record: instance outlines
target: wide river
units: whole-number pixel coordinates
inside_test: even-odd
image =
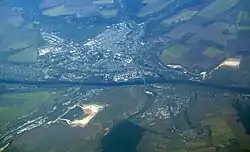
[[[96,81],[94,82],[88,81],[89,82],[79,81],[36,81],[22,80],[4,79],[0,79],[0,84],[2,83],[11,84],[32,85],[43,87],[62,87],[81,86],[86,86],[101,87],[105,87],[126,86],[142,85],[153,84],[168,84],[185,85],[201,87],[220,90],[228,92],[233,92],[237,93],[250,94],[250,87],[230,86],[224,86],[203,82],[205,81],[198,81],[186,79],[172,79],[152,78],[148,78],[144,80],[142,79],[138,79],[126,81],[118,81],[120,82],[112,81]]]

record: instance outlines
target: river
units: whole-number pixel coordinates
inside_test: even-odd
[[[24,80],[4,79],[0,79],[0,84],[11,84],[32,85],[42,87],[63,87],[82,86],[105,87],[126,86],[144,85],[153,84],[166,84],[185,85],[201,87],[202,87],[230,92],[248,94],[250,94],[250,87],[229,86],[223,86],[209,83],[202,81],[198,81],[187,79],[172,79],[152,78],[146,78],[145,80],[141,79],[137,79],[126,81],[118,81],[120,82],[114,81],[92,81],[94,82],[88,81],[89,82],[83,81],[40,81]]]

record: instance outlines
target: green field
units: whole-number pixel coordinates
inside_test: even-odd
[[[215,0],[214,2],[209,5],[204,9],[198,13],[198,15],[205,18],[209,18],[211,19],[228,10],[234,6],[240,1],[238,0],[228,0],[224,1],[220,0]]]
[[[186,46],[180,45],[175,45],[171,46],[171,47],[164,50],[161,55],[162,58],[167,61],[172,61],[178,59],[185,53],[188,51],[185,47]]]
[[[160,0],[150,3],[141,9],[139,13],[138,12],[137,17],[144,17],[146,16],[157,12],[160,11],[172,3],[175,0]]]
[[[190,19],[195,15],[197,14],[197,11],[193,11],[191,10],[189,11],[184,11],[177,14],[170,18],[166,19],[162,21],[162,24],[167,24],[167,25],[171,24],[176,21],[185,21]]]
[[[209,47],[202,53],[205,55],[211,58],[212,58],[223,53],[223,51],[216,48],[210,47]]]
[[[142,0],[142,3],[145,4],[149,4],[157,2],[159,0]]]
[[[8,61],[13,62],[20,62],[18,63],[22,62],[25,63],[36,62],[37,60],[37,48],[33,47],[29,47],[31,48],[26,48],[26,49],[17,53],[13,55],[8,58]]]
[[[65,4],[58,6],[53,7],[45,10],[43,11],[43,15],[49,16],[52,17],[68,15],[72,15],[77,14],[80,10],[82,14],[82,15],[87,16],[91,16],[96,13],[98,13],[97,9],[93,10],[86,9],[82,9],[82,7],[92,7],[92,0],[90,4],[90,1],[88,0],[87,0],[80,2],[79,0],[79,5],[76,6],[73,1],[73,4],[72,1],[66,1]]]
[[[19,41],[12,43],[9,47],[10,49],[20,51],[18,50],[23,50],[29,47],[31,44],[28,43],[23,41]]]
[[[244,14],[244,11],[240,11],[238,14],[237,18],[237,22],[235,23],[239,24],[240,23],[242,18]]]
[[[9,121],[15,120],[17,118],[26,114],[34,109],[38,108],[40,105],[50,97],[50,93],[45,91],[41,92],[23,93],[8,94],[5,94],[0,96],[0,124],[5,123]],[[21,102],[21,104],[20,104],[16,102]],[[1,105],[3,104],[4,106]]]
[[[66,15],[70,15],[75,13],[73,11],[71,12],[68,10],[66,6],[62,5],[61,6],[57,6],[49,9],[46,9],[43,13],[44,15],[49,16],[56,17],[54,16]]]
[[[36,47],[43,43],[44,41],[38,29],[34,29],[30,30],[26,28],[17,27],[9,24],[8,22],[3,20],[1,23],[0,28],[1,41],[0,46],[1,50],[6,51],[15,50],[20,51],[32,46]],[[27,24],[26,21],[25,24]],[[6,15],[7,17],[7,14]]]
[[[109,4],[113,4],[114,2],[114,0],[93,0],[93,4],[98,5]]]
[[[108,18],[112,17],[116,17],[116,16],[118,12],[118,10],[116,9],[111,9],[109,10],[102,10],[100,11],[103,17]]]
[[[239,26],[236,28],[240,31],[249,31],[250,30],[250,26]]]
[[[248,11],[240,11],[237,17],[237,22],[235,22],[239,25],[243,22],[244,23],[245,22],[246,23],[250,21],[250,15]]]
[[[217,146],[223,144],[229,144],[230,139],[232,139],[234,138],[234,134],[232,133],[231,129],[227,123],[228,122],[225,119],[221,118],[214,117],[216,118],[210,118],[206,119],[201,122],[202,126],[210,126],[212,133],[212,142],[214,146]]]
[[[195,149],[199,149],[209,147],[209,143],[205,140],[201,139],[197,140],[192,140],[185,143],[186,149],[192,150]]]

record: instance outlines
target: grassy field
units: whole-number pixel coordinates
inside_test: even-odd
[[[199,31],[189,39],[187,43],[199,43],[196,41],[201,39],[206,41],[213,42],[218,45],[225,46],[226,43],[228,39],[228,37],[237,37],[237,30],[235,26],[231,26],[227,23],[220,22],[217,22],[210,24],[203,29]],[[229,32],[229,34],[224,34],[223,31],[225,31],[225,30]]]
[[[250,15],[248,11],[240,11],[237,17],[237,22],[235,22],[239,25],[248,25],[250,21]]]
[[[240,0],[230,0],[224,1],[220,0],[216,0],[213,2],[208,6],[204,9],[198,13],[199,16],[211,19],[215,17],[229,9],[236,5],[239,1]]]
[[[250,57],[248,56],[244,57],[243,57],[240,63],[239,69],[240,67],[240,71],[250,73],[250,67],[249,63],[250,61]]]
[[[232,139],[234,138],[234,134],[232,133],[231,129],[227,123],[226,119],[221,118],[217,117],[213,118],[210,118],[206,119],[201,122],[202,126],[209,126],[211,127],[212,135],[212,142],[214,146],[217,146],[223,144],[229,144],[230,139]]]
[[[238,26],[237,29],[241,31],[249,31],[250,30],[250,26]]]
[[[228,117],[227,122],[228,120],[228,123],[232,129],[232,131],[235,136],[237,140],[239,145],[244,149],[250,150],[250,135],[248,134],[246,134],[245,130],[242,124],[243,123],[237,123],[239,122],[235,121],[237,118],[237,117],[235,114],[234,116]]]
[[[103,17],[108,18],[112,17],[116,17],[116,16],[118,12],[118,10],[116,9],[111,9],[109,10],[104,10],[100,11]]]
[[[223,51],[216,48],[210,47],[209,47],[202,53],[205,55],[211,58],[212,58],[223,53]]]
[[[108,4],[113,4],[114,2],[114,0],[94,0],[93,3],[93,4],[97,5]]]
[[[185,143],[186,149],[191,150],[193,150],[205,148],[209,147],[209,143],[205,140],[203,139],[197,139],[199,140],[195,139],[197,140],[192,140]]]
[[[244,14],[244,11],[240,11],[238,14],[237,18],[237,22],[235,23],[239,24],[240,23],[242,18]]]
[[[43,102],[47,100],[50,96],[49,92],[43,91],[45,92],[41,92],[23,93],[9,94],[5,94],[0,96],[0,100],[4,105],[3,107],[1,104],[0,111],[0,124],[10,121],[11,121],[21,116],[26,114],[32,110],[39,107]],[[20,104],[14,104],[17,102],[23,102]]]
[[[167,24],[167,25],[171,24],[176,21],[185,21],[190,19],[195,15],[197,14],[197,11],[193,11],[191,10],[189,11],[183,11],[177,14],[170,18],[166,19],[162,21],[162,24]]]
[[[66,14],[67,16],[67,10],[65,6],[63,4],[62,6],[58,6],[48,9],[43,12],[44,15],[48,16],[52,16],[52,17],[61,15],[65,15]]]
[[[18,41],[13,43],[8,47],[13,50],[19,50],[17,51],[22,50],[27,48],[32,44],[27,43],[23,41]]]
[[[37,60],[37,48],[33,47],[29,47],[31,48],[26,48],[26,49],[13,55],[8,58],[8,61],[13,62],[25,63],[36,62]]]
[[[80,14],[86,17],[87,16],[92,16],[94,14],[98,13],[98,12],[97,8],[93,5],[91,4],[89,0],[85,1],[77,1],[79,2],[71,1],[66,1],[65,4],[57,6],[47,9],[46,8],[43,12],[44,15],[52,17],[67,15],[73,15],[80,12],[83,14]],[[78,3],[77,5],[74,3]]]
[[[71,127],[65,124],[61,124],[57,123],[59,124],[54,124],[49,127],[44,127],[42,126],[25,133],[17,137],[5,151],[8,152],[14,152],[13,148],[14,149],[18,149],[19,152],[23,151],[24,152],[82,152],[80,151],[87,152],[97,152],[96,146],[97,144],[98,143],[94,140],[96,139],[88,138],[91,133],[96,133],[96,131],[98,132],[99,127],[93,126],[89,126],[92,128]]]
[[[142,0],[142,3],[147,4],[149,4],[157,2],[159,0]]]
[[[92,122],[103,125],[107,124],[110,120],[113,120],[124,115],[124,113],[132,113],[136,111],[136,107],[138,103],[144,103],[147,98],[146,96],[145,98],[145,94],[140,91],[141,87],[139,86],[134,88],[136,89],[131,90],[128,88],[123,87],[121,88],[112,89],[93,98],[94,99],[91,100],[110,105],[111,106],[106,107],[95,116],[92,120]],[[137,91],[135,90],[138,89]]]
[[[165,151],[169,150],[166,148],[168,148],[169,140],[160,136],[149,132],[145,132],[145,133],[141,140],[137,146],[137,152],[151,152],[153,151],[158,152]]]
[[[219,85],[236,85],[234,84],[241,85],[246,85],[246,84],[242,76],[237,68],[225,67],[220,67],[216,70],[213,70],[210,75],[212,76],[208,80],[209,83],[213,83]],[[225,78],[226,75],[226,80]]]
[[[17,50],[19,51],[25,49],[30,46],[38,46],[43,43],[43,40],[40,34],[40,31],[36,29],[29,30],[22,27],[16,27],[11,24],[10,25],[6,19],[1,20],[1,17],[0,19],[1,23],[0,28],[0,34],[3,39],[1,39],[1,41],[0,45],[1,51]],[[8,14],[4,13],[1,14],[7,14],[4,16],[8,16]]]
[[[149,1],[149,4],[142,8],[138,14],[137,13],[137,17],[144,17],[151,14],[155,13],[162,10],[163,9],[173,2],[175,0],[160,0],[150,3]]]
[[[169,62],[174,61],[178,59],[185,53],[188,51],[183,45],[175,45],[171,46],[171,47],[164,50],[161,55],[161,58],[165,61]]]

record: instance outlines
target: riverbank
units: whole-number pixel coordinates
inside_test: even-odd
[[[91,81],[86,82],[84,81],[30,81],[24,80],[4,79],[0,79],[0,83],[5,84],[11,84],[28,85],[32,85],[42,87],[62,87],[81,86],[87,86],[102,87],[106,87],[127,86],[143,85],[154,84],[166,84],[181,85],[185,85],[202,87],[220,90],[237,93],[250,94],[250,88],[248,87],[228,86],[224,86],[213,84],[208,83],[203,81],[199,81],[187,79],[171,79],[151,78],[147,78],[145,79],[138,79],[126,81],[118,81],[120,82],[112,81],[98,81],[100,82],[95,81],[91,82]]]

